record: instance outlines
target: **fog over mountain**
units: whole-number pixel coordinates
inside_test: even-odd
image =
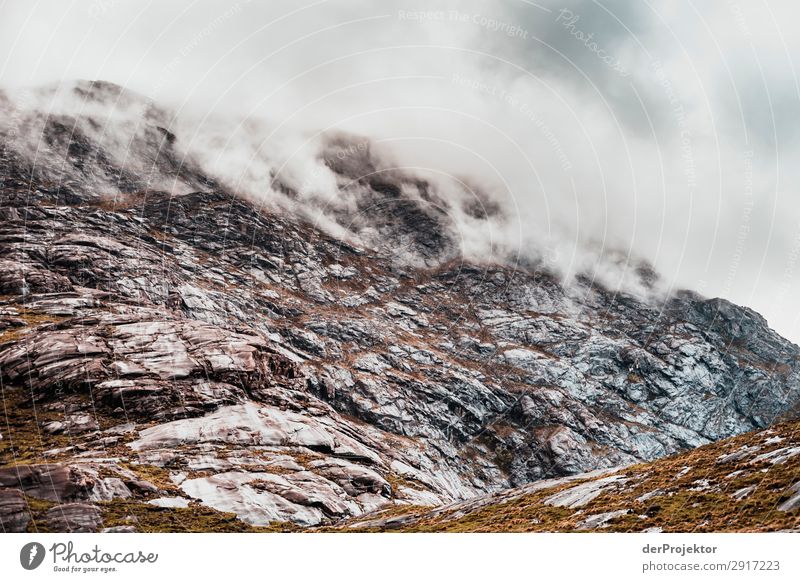
[[[690,2],[446,2],[415,6],[397,2],[170,3],[90,2],[0,5],[0,380],[4,413],[0,436],[0,531],[294,531],[302,528],[576,530],[797,529],[800,391],[800,297],[795,279],[800,249],[800,203],[795,193],[799,95],[792,59],[799,54],[788,3],[694,5]],[[503,512],[507,502],[528,504],[524,518]]]
[[[385,168],[401,167],[440,183],[445,197],[486,197],[502,209],[502,220],[476,224],[467,216],[453,216],[467,252],[543,258],[567,275],[586,270],[610,284],[626,279],[619,261],[597,260],[602,255],[643,258],[655,265],[667,288],[677,285],[751,305],[788,337],[800,338],[796,274],[799,212],[792,159],[797,150],[798,84],[793,74],[799,41],[786,31],[788,2],[721,4],[713,9],[688,3],[571,2],[437,3],[420,7],[397,1],[368,6],[358,2],[268,3],[239,2],[223,9],[203,1],[180,7],[98,0],[87,6],[53,1],[3,6],[0,79],[12,92],[27,88],[82,79],[111,80],[171,109],[177,117],[166,120],[186,151],[194,152],[237,190],[276,204],[274,173],[303,193],[304,212],[322,220],[346,206],[327,168],[318,164],[323,135],[337,129],[366,137]]]

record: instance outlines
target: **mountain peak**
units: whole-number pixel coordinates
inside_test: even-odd
[[[347,237],[308,218],[237,195],[199,160],[181,154],[181,137],[161,122],[129,126],[124,116],[95,128],[95,117],[31,114],[25,121],[41,131],[43,151],[32,158],[19,137],[4,133],[0,218],[0,356],[8,422],[2,426],[0,484],[0,517],[5,528],[25,530],[46,519],[51,530],[121,528],[121,504],[142,516],[141,527],[160,531],[170,526],[154,517],[153,507],[170,507],[196,530],[207,520],[234,528],[327,526],[395,505],[438,506],[558,478],[653,460],[754,430],[796,413],[800,396],[799,348],[771,330],[753,310],[686,292],[651,302],[587,276],[566,285],[546,264],[472,261],[463,254],[449,216],[466,209],[411,172],[381,165],[372,146],[340,136],[329,138],[322,150],[338,196],[326,213]],[[117,99],[119,87],[93,83],[78,86],[95,100]],[[35,515],[20,502],[25,496],[43,500],[47,509]],[[285,185],[299,203],[321,194]],[[639,276],[652,284],[656,273],[642,263]],[[114,132],[115,122],[123,127],[110,143],[99,138]]]

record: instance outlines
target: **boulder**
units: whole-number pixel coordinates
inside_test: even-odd
[[[55,506],[49,509],[46,514],[46,519],[49,527],[52,531],[72,533],[77,533],[96,532],[102,526],[102,519],[100,509],[94,505],[83,503],[69,503]]]
[[[58,464],[42,464],[40,465],[17,465],[0,469],[0,487],[7,487],[18,488],[31,497],[58,502],[71,501],[87,499],[92,493],[95,483],[91,477],[74,467]]]
[[[0,531],[6,533],[25,532],[31,519],[27,501],[22,493],[19,489],[8,488],[0,489]]]

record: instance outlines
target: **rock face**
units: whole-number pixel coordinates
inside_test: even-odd
[[[101,512],[96,506],[83,503],[73,503],[55,506],[47,512],[47,521],[51,530],[62,532],[75,533],[96,532],[102,523]]]
[[[20,489],[6,488],[0,489],[0,530],[4,533],[17,533],[26,531],[31,518],[26,501]]]
[[[800,465],[800,456],[787,454],[800,444],[800,422],[795,421],[708,445],[689,452],[637,466],[598,471],[542,481],[430,509],[411,508],[386,515],[381,511],[344,522],[338,527],[351,531],[381,531],[456,532],[468,531],[541,532],[599,530],[638,532],[800,531],[800,482],[796,482]]]
[[[0,152],[0,372],[11,418],[0,439],[0,505],[8,528],[21,528],[26,519],[19,494],[63,505],[121,498],[142,501],[148,512],[205,505],[259,526],[279,522],[313,525],[332,523],[392,504],[438,505],[528,483],[653,459],[762,427],[796,412],[800,396],[799,348],[777,335],[755,311],[687,292],[648,302],[581,279],[566,288],[546,268],[473,265],[458,260],[444,216],[416,200],[431,186],[397,174],[358,183],[361,203],[380,200],[381,213],[360,213],[358,226],[375,247],[359,247],[330,236],[286,214],[273,213],[232,194],[194,163],[173,163],[175,143],[152,112],[132,152],[156,162],[152,173],[125,165],[93,138],[86,117],[39,119],[50,145],[45,162],[32,166],[22,149],[6,139]],[[103,519],[82,507],[45,516],[51,527],[101,529]],[[372,162],[367,154],[329,167],[345,181]],[[182,181],[184,192],[154,191],[154,173]],[[97,83],[76,88],[97,101],[116,89]],[[176,497],[186,502],[163,507],[145,502]],[[402,241],[403,258],[392,250]]]
[[[0,486],[17,489],[35,498],[53,501],[59,501],[85,499],[91,486],[85,475],[69,467],[56,464],[47,464],[43,465],[26,465],[8,466],[0,470]]]

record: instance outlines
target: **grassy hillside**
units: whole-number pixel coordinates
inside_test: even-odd
[[[742,435],[650,463],[630,466],[617,471],[546,482],[432,510],[428,508],[396,508],[348,523],[343,527],[351,531],[477,532],[561,532],[582,531],[747,532],[800,530],[800,422],[778,424],[767,430]]]

